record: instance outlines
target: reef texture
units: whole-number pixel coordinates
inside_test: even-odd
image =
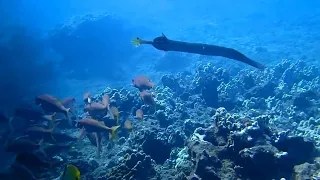
[[[201,65],[195,73],[168,74],[163,76],[160,81],[152,91],[156,103],[155,107],[144,105],[139,96],[138,90],[118,89],[107,88],[102,92],[92,97],[92,101],[99,101],[103,95],[108,94],[111,100],[111,105],[119,109],[121,127],[117,134],[118,140],[103,140],[102,145],[101,158],[95,158],[96,147],[90,144],[89,140],[85,139],[67,148],[56,149],[54,155],[63,162],[70,162],[79,168],[82,177],[87,179],[110,180],[128,179],[133,180],[153,180],[158,179],[175,180],[200,179],[204,180],[227,179],[267,180],[274,179],[320,179],[320,168],[317,148],[320,143],[320,111],[319,106],[320,94],[320,73],[317,67],[308,65],[302,61],[292,62],[284,59],[280,64],[262,71],[254,70],[243,70],[235,75],[230,74],[227,70],[215,67],[210,64]],[[144,120],[139,120],[134,117],[137,109],[142,109],[144,113]],[[124,121],[130,119],[133,124],[133,130],[123,129]],[[71,136],[77,135],[78,131],[74,129],[65,129]],[[50,176],[56,175],[59,170],[55,170]],[[48,173],[41,176],[49,178]]]

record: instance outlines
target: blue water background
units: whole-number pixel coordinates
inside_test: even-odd
[[[144,74],[150,77],[156,83],[164,73],[176,73],[186,71],[194,71],[198,64],[209,62],[236,72],[244,68],[252,68],[234,61],[222,58],[201,56],[170,52],[165,53],[148,46],[134,47],[130,44],[130,40],[136,36],[146,39],[151,39],[164,33],[171,39],[195,42],[208,43],[235,48],[255,60],[271,66],[285,59],[297,60],[301,59],[313,63],[320,63],[320,1],[308,0],[245,0],[241,1],[227,0],[222,1],[212,0],[185,1],[179,0],[119,0],[115,1],[99,0],[86,1],[82,0],[69,0],[41,1],[37,0],[19,1],[1,1],[0,3],[0,30],[5,34],[12,31],[5,29],[8,25],[17,24],[27,29],[25,33],[33,40],[19,38],[19,46],[9,54],[1,54],[1,76],[2,80],[1,95],[2,109],[6,110],[11,109],[24,100],[28,101],[40,93],[50,93],[60,98],[67,96],[74,96],[80,100],[84,91],[99,92],[109,85],[115,88],[130,85],[131,78],[139,74]],[[51,39],[52,32],[59,32],[59,28],[68,21],[68,26],[74,24],[76,35],[83,39],[80,44],[63,38]],[[102,21],[83,26],[79,28],[75,22],[80,22],[84,15],[98,16],[107,12],[109,17]],[[36,63],[51,61],[47,68],[34,68]],[[6,47],[10,46],[3,37],[0,42]],[[24,55],[18,56],[21,50],[25,51]]]

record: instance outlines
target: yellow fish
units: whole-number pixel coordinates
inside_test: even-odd
[[[58,180],[80,180],[80,172],[76,166],[69,164],[71,165],[67,165],[64,170],[62,174],[61,175]]]

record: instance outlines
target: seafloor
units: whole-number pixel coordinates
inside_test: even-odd
[[[309,66],[303,61],[293,62],[286,60],[263,71],[255,70],[243,70],[233,77],[225,70],[208,64],[197,69],[194,76],[184,73],[163,76],[160,83],[152,90],[157,104],[155,108],[144,105],[140,99],[138,90],[115,89],[109,88],[94,97],[97,101],[105,94],[111,95],[111,106],[116,106],[120,111],[121,125],[128,119],[133,121],[132,131],[122,128],[118,131],[119,139],[114,141],[103,141],[103,153],[99,159],[95,158],[96,149],[87,139],[72,145],[71,149],[57,148],[51,154],[65,163],[71,163],[80,168],[82,177],[86,179],[108,180],[127,179],[145,180],[154,179],[201,179],[205,180],[224,179],[255,179],[259,180],[268,179],[320,179],[320,167],[317,148],[320,143],[319,134],[320,111],[319,106],[320,94],[320,82],[319,69],[314,66]],[[135,111],[141,107],[145,114],[143,122],[134,118]],[[43,177],[55,177],[59,171],[55,170],[46,172]],[[77,135],[78,130],[61,130],[71,135]]]

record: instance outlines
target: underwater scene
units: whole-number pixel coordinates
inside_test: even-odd
[[[115,1],[99,0],[0,0],[0,151],[0,180],[320,180],[320,0],[203,0],[193,1],[171,0],[119,0]]]

